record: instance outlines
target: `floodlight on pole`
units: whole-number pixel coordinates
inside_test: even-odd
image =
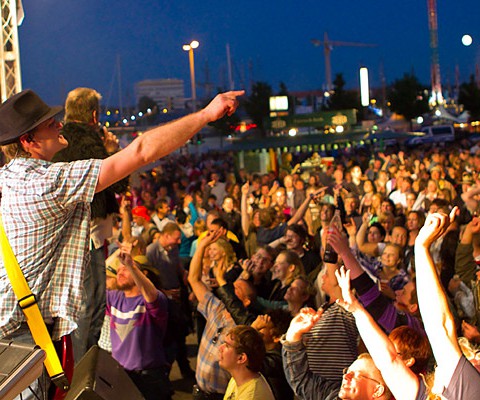
[[[199,42],[195,40],[194,40],[189,44],[185,44],[181,47],[184,51],[188,51],[189,55],[189,59],[190,75],[191,81],[192,103],[192,107],[193,111],[196,111],[196,90],[195,77],[194,56],[194,52],[193,50],[199,47]]]

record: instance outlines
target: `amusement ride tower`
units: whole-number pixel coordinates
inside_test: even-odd
[[[431,106],[437,106],[444,103],[444,99],[442,93],[440,69],[438,47],[438,34],[437,13],[436,0],[427,0],[428,12],[428,18],[430,38],[431,58],[431,88],[432,92],[429,102]]]

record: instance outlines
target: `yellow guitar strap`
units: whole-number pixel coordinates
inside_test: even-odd
[[[44,364],[50,377],[57,387],[65,391],[69,389],[69,384],[64,372],[51,338],[39,309],[35,295],[31,291],[10,245],[4,229],[2,221],[0,216],[0,245],[3,257],[5,268],[14,292],[18,300],[18,304],[24,313],[26,320],[34,340],[37,345],[45,351],[46,357]]]

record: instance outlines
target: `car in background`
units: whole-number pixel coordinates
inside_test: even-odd
[[[444,143],[451,142],[455,141],[455,131],[453,125],[434,125],[430,126],[425,126],[421,128],[420,132],[416,132],[417,136],[407,140],[406,145],[411,146],[418,145],[428,143]]]

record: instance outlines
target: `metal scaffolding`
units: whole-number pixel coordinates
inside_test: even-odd
[[[2,22],[2,45],[0,49],[0,86],[1,102],[3,102],[8,98],[22,90],[19,47],[18,36],[18,23],[23,17],[23,8],[20,0],[1,0]]]

